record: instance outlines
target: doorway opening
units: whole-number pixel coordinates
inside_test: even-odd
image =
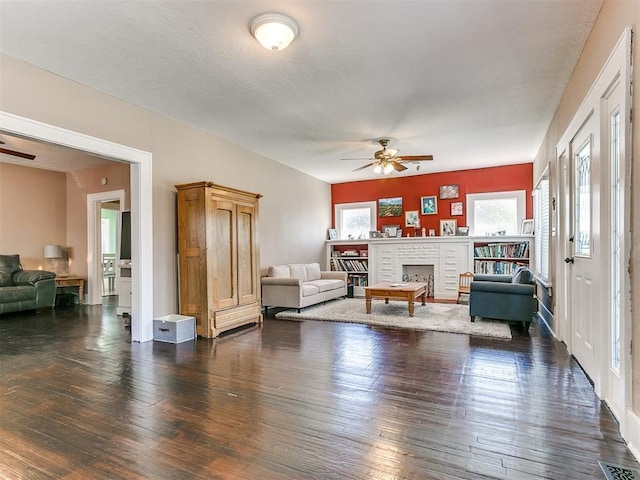
[[[153,232],[152,209],[152,154],[147,152],[34,120],[9,113],[0,111],[0,132],[61,146],[72,148],[94,155],[130,164],[131,172],[131,222],[132,258],[131,269],[132,273],[131,288],[132,297],[131,338],[134,342],[152,341],[153,337]],[[87,258],[89,282],[95,277],[101,267],[100,261],[94,257]]]

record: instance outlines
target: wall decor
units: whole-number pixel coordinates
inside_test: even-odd
[[[413,227],[417,228],[420,226],[419,213],[417,210],[415,211],[406,211],[405,214],[405,226],[408,227]]]
[[[337,229],[328,229],[328,239],[331,240],[337,240],[338,238],[338,234]]]
[[[434,196],[425,196],[421,197],[421,211],[423,215],[437,214],[437,196],[433,195]]]
[[[439,195],[440,199],[454,199],[459,197],[459,184],[452,184],[450,185],[444,185],[439,187]]]
[[[457,224],[457,219],[446,219],[444,220],[440,220],[440,236],[455,236],[456,232]]]
[[[378,205],[379,217],[387,217],[400,216],[402,213],[402,197],[396,197],[394,198],[387,198],[378,200]]]
[[[396,237],[400,227],[399,225],[386,225],[382,227],[383,236],[390,237]]]
[[[534,233],[534,220],[532,219],[526,219],[522,221],[522,229],[521,233],[524,235],[530,235]]]
[[[431,237],[435,237],[436,235],[435,229],[429,229],[428,232],[428,236]]]
[[[451,216],[459,216],[463,215],[463,202],[452,202],[451,205]]]
[[[467,226],[459,226],[461,227],[457,227],[456,234],[458,236],[468,236],[469,232],[469,227]]]
[[[376,230],[377,231],[370,231],[369,234],[369,238],[382,238],[382,234],[381,232]]]

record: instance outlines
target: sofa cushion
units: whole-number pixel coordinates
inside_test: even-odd
[[[15,254],[16,255],[0,255],[0,287],[9,286],[13,286],[13,274],[21,270],[20,260],[19,255]]]
[[[22,302],[34,300],[36,295],[36,289],[32,286],[8,286],[0,289],[0,303],[5,303]]]
[[[290,270],[290,274],[291,278],[297,278],[304,282],[307,280],[307,271],[306,264],[289,264],[288,266]]]
[[[512,284],[532,284],[534,280],[533,273],[527,267],[522,267],[515,272],[512,279]]]
[[[320,279],[322,280],[317,280],[306,282],[305,285],[313,285],[317,287],[319,292],[324,292],[333,290],[343,288],[345,284],[342,280],[332,279]]]
[[[315,295],[319,293],[319,289],[318,286],[308,283],[304,283],[302,286],[302,296],[304,297],[311,296]]]
[[[307,273],[307,281],[319,280],[321,277],[321,271],[319,263],[311,263],[306,265]]]
[[[268,276],[270,277],[287,278],[291,278],[290,270],[288,265],[276,265],[269,267]]]

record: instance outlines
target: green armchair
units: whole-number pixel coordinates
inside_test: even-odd
[[[35,270],[23,270],[20,261],[19,255],[0,255],[0,315],[23,310],[31,310],[48,307],[52,308],[55,303],[56,288],[55,273],[47,271]]]
[[[527,267],[521,267],[512,275],[476,275],[470,285],[470,293],[469,300],[471,321],[473,322],[476,316],[481,317],[500,320],[522,322],[524,329],[528,330],[531,321],[537,310],[537,301],[535,297],[535,283],[533,274]]]

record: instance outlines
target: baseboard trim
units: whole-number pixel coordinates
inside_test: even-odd
[[[640,417],[629,408],[627,408],[626,415],[626,424],[623,432],[621,432],[627,444],[627,446],[638,462],[640,462]]]

